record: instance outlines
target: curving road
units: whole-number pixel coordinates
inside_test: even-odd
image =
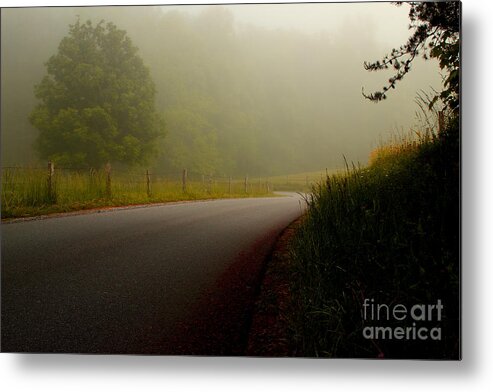
[[[264,261],[279,233],[302,213],[303,200],[293,193],[285,197],[237,199],[182,203],[114,210],[5,224],[1,225],[2,264],[1,269],[1,351],[6,352],[132,353],[150,354],[241,355],[244,349],[252,305],[259,285]]]

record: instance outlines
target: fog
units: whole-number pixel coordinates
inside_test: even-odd
[[[166,122],[167,135],[162,142],[159,155],[152,162],[153,167],[168,170],[186,168],[205,173],[267,175],[293,173],[341,167],[344,155],[350,161],[366,164],[370,152],[378,142],[397,130],[406,130],[415,125],[417,106],[414,101],[418,92],[440,88],[441,79],[437,62],[417,59],[411,72],[389,95],[387,100],[376,104],[364,99],[360,91],[372,92],[383,87],[391,73],[364,71],[363,62],[376,60],[403,43],[409,35],[406,6],[397,7],[388,3],[348,3],[344,4],[299,4],[188,6],[26,8],[1,10],[1,156],[3,166],[40,164],[33,144],[39,132],[29,123],[28,116],[36,104],[33,89],[46,73],[45,62],[56,53],[60,41],[68,32],[68,26],[77,20],[110,21],[126,31],[149,69],[157,91],[156,106]]]

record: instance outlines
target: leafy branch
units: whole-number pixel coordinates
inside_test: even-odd
[[[440,68],[446,70],[448,74],[444,81],[444,90],[435,96],[432,101],[433,105],[439,98],[453,110],[458,110],[459,84],[459,71],[460,59],[459,55],[460,45],[459,41],[460,19],[460,3],[456,1],[446,2],[407,2],[410,6],[409,16],[410,21],[409,29],[414,31],[406,43],[397,49],[393,48],[391,52],[382,59],[374,62],[364,62],[364,68],[368,71],[378,71],[388,69],[392,67],[395,72],[393,76],[388,79],[388,83],[379,91],[367,94],[362,87],[362,95],[371,101],[378,102],[387,98],[387,94],[390,89],[395,89],[397,82],[401,81],[411,69],[412,63],[419,54],[426,60],[436,58],[439,62]],[[404,2],[394,2],[396,6],[401,6]]]

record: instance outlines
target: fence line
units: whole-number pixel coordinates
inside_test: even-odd
[[[50,161],[45,168],[39,168],[15,166],[2,167],[2,202],[6,205],[43,205],[70,202],[88,201],[98,199],[112,199],[126,196],[129,197],[153,199],[157,197],[172,194],[179,198],[179,193],[193,198],[200,194],[218,195],[238,195],[269,194],[274,188],[267,178],[250,179],[248,175],[241,177],[207,174],[187,170],[185,167],[181,172],[173,171],[153,171],[149,169],[138,171],[115,170],[109,163],[101,170],[87,168],[59,166]]]
[[[108,168],[106,167],[102,169],[105,173],[109,169],[111,178],[119,177],[123,174],[125,178],[137,177],[143,179],[144,182],[147,182],[149,176],[151,184],[154,178],[155,179],[160,177],[167,180],[172,177],[183,182],[183,170],[186,170],[186,180],[190,182],[199,182],[200,180],[191,180],[191,178],[200,178],[203,184],[211,180],[214,182],[223,181],[229,183],[234,177],[224,175],[206,174],[202,172],[192,171],[185,168],[181,171],[172,170],[164,171],[153,171],[149,169],[140,171],[116,169],[113,167]],[[286,185],[303,183],[303,185],[309,186],[321,179],[320,176],[325,177],[321,174],[318,176],[301,174],[297,175],[274,176],[279,179],[276,183]],[[55,172],[75,172],[79,174],[91,173],[96,174],[102,171],[97,169],[86,167],[57,166]],[[1,170],[24,170],[47,171],[46,167],[30,166],[25,167],[21,166],[3,166]],[[236,177],[236,180],[246,182],[248,188],[255,180],[250,180],[248,175],[241,177]],[[257,177],[259,183],[265,184],[268,182],[272,184],[270,180]]]

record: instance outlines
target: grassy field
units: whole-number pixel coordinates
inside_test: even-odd
[[[248,197],[258,197],[272,195],[272,186],[268,184],[265,179],[249,179],[246,191],[244,178],[231,179],[224,177],[213,177],[197,175],[190,175],[187,179],[185,192],[183,188],[181,173],[173,173],[165,175],[149,174],[149,187],[148,189],[146,173],[115,172],[111,174],[109,185],[107,181],[107,174],[103,171],[80,171],[57,169],[52,179],[51,192],[48,183],[48,169],[26,168],[3,168],[2,173],[2,218],[24,217],[59,212],[64,212],[110,206],[120,206],[164,202],[189,200]]]
[[[272,196],[274,191],[309,192],[314,184],[318,183],[328,174],[335,174],[337,170],[306,172],[263,178],[248,178],[247,192],[245,192],[245,178],[232,178],[230,192],[229,177],[215,177],[193,174],[189,176],[185,193],[182,188],[182,173],[150,174],[150,193],[147,192],[147,179],[145,171],[137,172],[116,172],[111,174],[111,194],[108,194],[106,182],[107,176],[105,171],[73,170],[57,168],[53,180],[52,193],[48,188],[48,170],[44,168],[9,167],[2,169],[2,218],[24,217],[59,212],[65,212],[109,206],[119,206],[185,200]]]
[[[306,356],[339,357],[420,358],[459,358],[459,319],[460,201],[458,124],[450,124],[448,130],[441,135],[387,145],[373,151],[369,167],[349,170],[344,174],[331,175],[315,187],[309,202],[309,211],[292,245],[293,272],[294,276],[292,326],[299,352]],[[443,304],[442,318],[416,321],[408,316],[402,321],[383,311],[380,320],[376,321],[363,312],[365,300],[367,304],[386,304],[389,309],[400,303],[408,309],[417,304]],[[422,340],[411,335],[403,339],[363,335],[375,327],[406,328],[413,327],[440,328],[441,338]]]
[[[269,181],[276,191],[310,192],[314,185],[320,183],[326,176],[338,173],[343,172],[343,169],[335,169],[298,173],[269,177]]]

